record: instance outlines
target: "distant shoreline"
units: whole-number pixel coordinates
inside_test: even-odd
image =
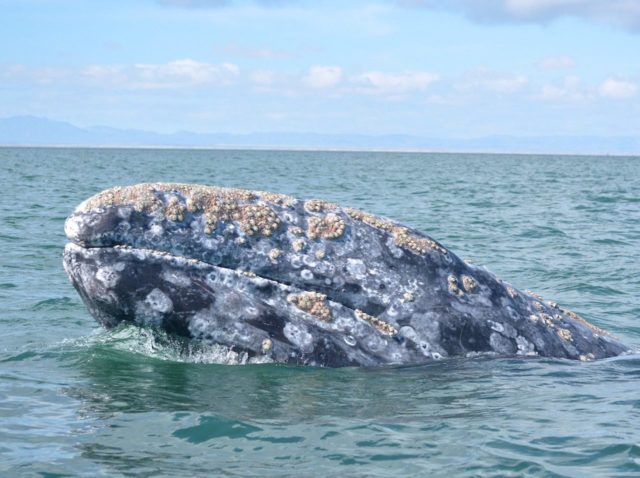
[[[113,128],[105,126],[79,127],[67,122],[29,116],[0,118],[0,145],[11,147],[88,148],[173,149],[193,150],[324,151],[405,153],[496,154],[604,156],[640,156],[640,137],[630,136],[600,137],[588,135],[564,136],[523,136],[497,135],[463,138],[429,136],[395,133],[381,134],[267,131],[240,133],[201,133],[185,131],[162,133],[142,130]]]
[[[579,157],[607,157],[640,158],[640,153],[619,153],[595,152],[591,153],[579,152],[534,152],[491,150],[436,150],[413,148],[353,148],[339,147],[333,148],[327,147],[265,146],[223,145],[201,146],[169,145],[99,145],[61,144],[0,144],[0,148],[5,149],[17,148],[30,149],[66,149],[143,150],[210,151],[249,151],[298,152],[373,153],[435,154],[440,155],[498,155],[521,156],[556,156]]]

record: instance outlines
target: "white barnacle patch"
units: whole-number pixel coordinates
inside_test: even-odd
[[[407,291],[403,294],[403,298],[404,302],[413,302],[415,299],[415,294],[409,291]]]
[[[388,345],[388,341],[381,336],[371,334],[373,335],[368,336],[364,344],[367,349],[372,352],[378,352],[385,349]]]
[[[161,274],[161,278],[165,281],[180,287],[189,287],[191,284],[191,279],[187,275],[168,269],[167,270],[163,270]]]
[[[81,219],[80,220],[80,216],[72,216],[67,219],[64,224],[64,231],[67,237],[72,238],[78,238],[79,234],[82,229],[79,223]]]
[[[418,337],[416,332],[414,328],[410,326],[403,326],[398,330],[399,335],[405,338],[413,341],[416,342],[418,341]]]
[[[265,354],[272,348],[273,344],[272,340],[270,338],[266,338],[262,341],[261,346],[261,350],[263,354]]]
[[[246,314],[247,318],[254,319],[259,316],[259,311],[256,307],[250,306],[248,306],[244,308],[245,316]]]
[[[309,353],[313,351],[313,336],[308,332],[302,328],[298,326],[291,323],[287,323],[283,329],[283,333],[286,338],[293,344],[299,348],[301,352],[305,353]]]
[[[397,259],[401,258],[404,254],[403,250],[399,247],[396,244],[392,236],[390,236],[386,242],[386,245],[388,248],[393,257]]]
[[[212,326],[212,322],[211,318],[214,313],[209,309],[202,309],[194,314],[190,321],[188,326],[191,333],[194,337],[204,337]]]
[[[97,271],[95,276],[98,281],[102,283],[105,288],[111,288],[115,287],[117,283],[120,278],[118,271],[121,271],[124,267],[124,263],[117,263],[123,265],[119,269],[114,266],[108,266],[100,267]]]
[[[490,320],[487,321],[491,329],[499,333],[503,333],[504,331],[504,326],[501,324],[497,322]]]
[[[164,313],[170,312],[173,308],[173,304],[170,298],[163,292],[159,288],[155,288],[146,296],[144,303],[152,310],[157,312]]]
[[[516,340],[517,350],[516,354],[518,355],[531,356],[535,356],[539,354],[535,350],[535,346],[525,338],[521,336],[517,336],[515,340]]]
[[[497,332],[493,332],[490,336],[489,342],[492,350],[498,353],[510,353],[512,349],[512,341]]]
[[[153,224],[149,229],[151,235],[156,236],[161,236],[164,232],[164,231],[163,227],[159,224],[155,223],[157,224]]]
[[[300,272],[300,276],[305,280],[312,280],[314,276],[313,277],[313,273],[310,270],[306,269],[304,269]]]
[[[367,269],[365,264],[363,260],[350,258],[347,261],[346,267],[349,274],[353,277],[360,280],[364,279],[366,276]]]

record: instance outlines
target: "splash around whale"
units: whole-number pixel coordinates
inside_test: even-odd
[[[108,189],[82,202],[64,224],[69,241],[64,250],[64,269],[94,318],[107,328],[126,321],[226,347],[256,361],[332,366],[422,363],[451,356],[537,356],[590,360],[618,355],[628,350],[624,345],[570,311],[529,292],[519,291],[483,268],[466,263],[433,238],[388,219],[320,200],[301,200],[280,194],[186,184],[154,183]]]

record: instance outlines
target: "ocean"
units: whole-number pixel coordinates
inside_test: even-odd
[[[358,152],[128,149],[0,148],[0,476],[230,476],[291,477],[314,476],[453,476],[640,477],[640,354],[587,363],[546,359],[449,359],[422,366],[329,369],[276,365],[232,365],[216,348],[186,347],[173,338],[130,327],[107,331],[99,328],[68,281],[62,266],[65,217],[84,199],[110,186],[155,181],[188,182],[280,192],[304,198],[322,198],[399,220],[429,234],[459,256],[486,267],[518,288],[528,289],[571,309],[613,334],[636,350],[640,348],[640,157],[608,157]]]

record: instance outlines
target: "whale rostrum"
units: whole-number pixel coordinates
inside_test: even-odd
[[[451,356],[537,356],[589,360],[619,355],[629,349],[611,336],[572,312],[534,294],[516,289],[485,269],[465,262],[436,240],[409,227],[375,215],[322,200],[301,200],[282,194],[188,184],[150,183],[108,189],[81,203],[64,224],[69,241],[64,250],[64,269],[96,321],[107,327],[129,322],[224,346],[261,361],[328,366],[422,363]]]

